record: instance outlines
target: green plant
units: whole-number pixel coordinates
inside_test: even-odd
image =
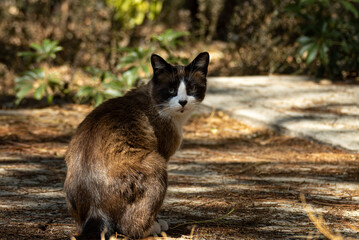
[[[176,31],[169,29],[163,33],[159,35],[155,35],[151,36],[151,42],[149,48],[138,47],[128,48],[130,47],[123,48],[119,48],[119,52],[125,54],[124,56],[119,59],[119,63],[117,66],[117,70],[124,71],[124,74],[134,74],[136,75],[141,74],[148,78],[150,74],[149,70],[150,66],[150,59],[151,53],[156,51],[160,49],[164,50],[167,54],[167,61],[173,64],[188,64],[188,58],[179,57],[174,54],[179,47],[183,45],[183,37],[190,34],[187,32]],[[132,71],[128,73],[129,70]]]
[[[152,1],[146,0],[106,0],[107,5],[113,9],[114,12],[113,19],[119,23],[121,28],[132,29],[137,25],[141,25],[144,21],[146,17],[151,20],[155,19],[155,17],[162,11],[163,0],[150,0]]]
[[[127,48],[119,48],[119,52],[124,53],[125,53],[125,55],[119,59],[120,64],[117,65],[117,70],[125,70],[124,75],[133,75],[132,79],[137,78],[138,75],[140,71],[148,78],[150,74],[149,67],[149,59],[151,54],[154,50],[155,49],[153,47],[145,48],[140,47],[134,48],[125,47]],[[131,85],[132,81],[131,83],[128,83]]]
[[[86,72],[91,75],[93,80],[93,84],[89,85],[82,86],[76,94],[75,98],[81,101],[91,101],[96,107],[100,104],[105,100],[110,98],[122,96],[127,89],[131,86],[132,79],[126,76],[122,78],[121,82],[118,77],[109,71],[103,70],[93,67],[86,67]]]
[[[175,52],[175,49],[182,45],[181,38],[189,34],[186,32],[177,32],[172,30],[168,30],[163,34],[157,36],[153,36],[153,40],[148,48],[138,47],[127,47],[119,48],[118,51],[123,56],[119,58],[119,63],[116,67],[119,77],[115,74],[109,71],[91,67],[87,67],[85,70],[91,75],[93,80],[92,84],[88,84],[81,87],[75,96],[75,98],[83,101],[92,101],[96,107],[97,106],[107,99],[114,97],[122,96],[127,90],[139,84],[141,77],[148,78],[150,77],[150,58],[152,53],[160,48],[166,51],[168,55],[167,60],[174,64],[188,64],[188,59],[175,56],[172,52]]]
[[[54,74],[49,74],[45,72],[44,68],[38,67],[39,63],[45,61],[49,64],[50,61],[56,58],[56,53],[64,49],[60,46],[59,46],[57,41],[52,41],[48,39],[44,39],[41,44],[31,43],[30,48],[34,51],[29,51],[19,52],[17,55],[31,62],[35,60],[36,64],[31,65],[31,69],[28,70],[22,73],[20,77],[15,78],[15,85],[16,99],[15,103],[19,105],[23,98],[32,91],[34,99],[41,100],[45,95],[49,104],[51,103],[55,94],[57,93],[64,92],[63,85],[60,79]]]
[[[143,76],[149,79],[150,73],[150,57],[152,53],[160,49],[164,50],[167,54],[167,61],[173,64],[188,64],[188,58],[185,58],[174,55],[174,53],[183,43],[182,38],[188,35],[188,32],[184,32],[176,31],[170,29],[161,34],[152,36],[151,40],[152,45],[147,48],[139,47],[131,47],[119,48],[118,50],[121,54],[125,54],[119,59],[119,63],[116,68],[116,69],[122,72],[122,76],[129,81],[127,85],[131,86],[137,83],[138,76]]]
[[[119,63],[117,66],[117,70],[124,71],[124,74],[131,74],[127,71],[131,70],[131,73],[136,75],[141,74],[148,78],[150,74],[149,67],[150,69],[150,57],[152,53],[160,49],[164,50],[167,54],[167,61],[173,64],[188,64],[188,58],[179,57],[174,54],[179,47],[183,45],[183,37],[190,34],[187,32],[176,31],[169,29],[163,33],[159,35],[155,35],[151,36],[151,40],[152,45],[148,48],[138,47],[128,48],[130,47],[122,48],[118,48],[119,52],[125,55],[119,59]]]
[[[61,88],[61,82],[54,74],[46,75],[45,71],[41,68],[42,69],[32,69],[34,70],[24,72],[22,75],[14,80],[16,84],[15,87],[16,95],[16,99],[15,103],[18,105],[22,100],[25,96],[31,92],[33,92],[33,97],[38,100],[39,100],[46,96],[48,103],[52,102],[54,94]]]
[[[34,43],[30,44],[30,48],[34,50],[32,51],[27,51],[19,52],[17,55],[24,58],[25,59],[31,61],[34,59],[38,63],[44,60],[56,59],[56,53],[64,49],[60,46],[59,46],[57,41],[52,41],[48,39],[44,39],[41,44]]]
[[[343,73],[349,73],[353,71],[358,72],[359,66],[359,13],[358,6],[359,0],[300,0],[286,7],[286,11],[294,16],[299,23],[297,29],[299,36],[297,39],[298,47],[298,53],[299,57],[303,58],[309,70],[319,76],[327,76],[333,78],[344,78]]]
[[[173,54],[178,47],[183,45],[183,40],[182,42],[183,37],[189,35],[189,32],[183,31],[175,31],[171,29],[168,29],[163,33],[159,35],[155,35],[151,37],[152,40],[157,43],[161,49],[165,50],[168,55],[167,61],[168,61],[173,64],[188,64],[188,59],[186,58],[182,58]]]

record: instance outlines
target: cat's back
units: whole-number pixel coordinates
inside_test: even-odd
[[[96,108],[86,117],[84,121],[80,124],[79,129],[83,127],[87,128],[86,124],[91,124],[92,126],[95,122],[105,126],[109,124],[111,126],[116,123],[121,122],[125,123],[131,121],[133,118],[140,117],[143,115],[150,114],[149,109],[150,109],[151,101],[148,93],[147,92],[147,85],[136,89],[132,90],[122,97],[114,98],[107,101],[103,103]]]
[[[155,113],[151,105],[151,100],[147,92],[147,85],[128,92],[125,96],[108,100],[93,110],[83,121],[79,126],[69,145],[67,156],[67,161],[71,161],[71,159],[76,158],[80,154],[87,156],[82,158],[86,161],[90,161],[109,160],[119,154],[128,154],[142,150],[154,151],[157,147],[157,140],[153,127],[150,120]]]

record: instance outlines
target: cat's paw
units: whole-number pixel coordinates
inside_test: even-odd
[[[153,222],[153,224],[150,229],[147,235],[159,235],[163,232],[167,231],[169,228],[168,223],[166,221],[162,220],[157,220]]]
[[[159,224],[161,228],[161,232],[166,232],[169,228],[168,223],[164,220],[160,219],[159,221],[158,219],[158,224]]]
[[[156,235],[154,234],[159,235],[161,232],[161,228],[160,224],[156,221],[154,221],[152,226],[151,227],[149,234],[150,235]]]

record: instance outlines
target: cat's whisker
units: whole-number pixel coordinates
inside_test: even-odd
[[[171,117],[170,113],[171,111],[170,107],[168,107],[161,109],[159,112],[159,116],[169,118]]]

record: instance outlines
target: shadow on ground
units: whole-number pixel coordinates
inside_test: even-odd
[[[358,236],[359,192],[357,187],[359,167],[359,156],[306,140],[278,135],[266,129],[255,129],[236,121],[221,113],[208,115],[194,117],[184,129],[185,140],[181,149],[171,160],[168,167],[169,175],[169,186],[167,196],[161,212],[160,217],[170,222],[170,229],[167,234],[172,238],[189,237],[193,228],[195,239],[299,239],[311,236],[315,239],[323,238],[308,217],[299,197],[300,193],[304,194],[314,213],[323,216],[328,226],[346,238]],[[88,110],[73,106],[66,110],[58,109],[43,109],[30,112],[22,112],[23,117],[18,121],[18,115],[0,116],[0,191],[1,201],[0,236],[5,239],[67,239],[69,235],[75,233],[74,223],[67,211],[62,189],[66,171],[63,159],[71,134]]]

